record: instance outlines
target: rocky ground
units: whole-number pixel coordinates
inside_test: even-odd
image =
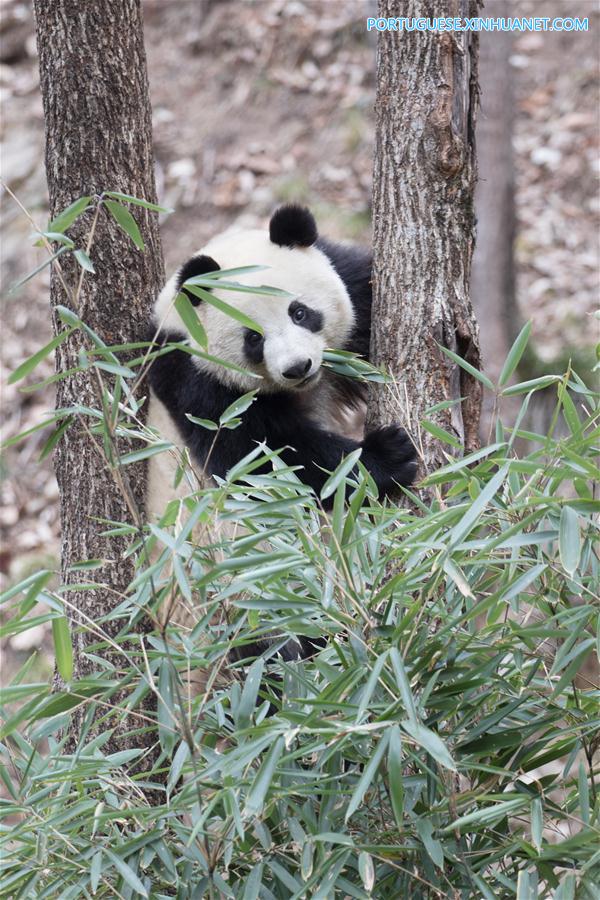
[[[325,234],[368,242],[375,75],[375,38],[366,35],[365,20],[372,6],[362,0],[268,0],[229,3],[221,0],[144,0],[145,31],[153,107],[159,200],[177,211],[162,223],[167,271],[217,231],[240,219],[251,225],[263,223],[276,203],[294,198],[312,204]],[[544,2],[544,15],[588,15],[589,33],[527,34],[516,38],[511,63],[515,77],[517,110],[514,140],[517,171],[518,234],[516,248],[518,302],[525,318],[533,317],[537,351],[548,360],[565,348],[588,347],[594,338],[591,312],[598,303],[598,34],[600,15],[598,2]],[[43,152],[43,124],[31,4],[17,0],[0,0],[0,95],[3,111],[1,155],[3,179],[36,222],[43,224],[47,216]],[[47,435],[41,432],[5,453],[3,465],[0,570],[5,585],[47,561],[54,564],[58,548],[57,490],[49,461],[36,462]],[[51,390],[30,393],[5,385],[9,372],[50,338],[47,271],[3,302],[2,395],[5,440],[36,423],[54,405]],[[42,261],[29,239],[32,224],[4,190],[1,230],[4,289]],[[28,632],[11,641],[10,653],[17,658],[41,637]],[[540,2],[513,2],[512,15],[539,14]],[[49,359],[37,369],[33,383],[53,373]]]

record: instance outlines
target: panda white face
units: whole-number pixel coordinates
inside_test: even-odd
[[[249,286],[267,285],[289,292],[287,297],[237,292],[215,289],[213,293],[249,316],[261,326],[263,334],[251,330],[206,302],[200,301],[195,310],[208,334],[208,353],[259,375],[260,379],[243,375],[208,361],[193,357],[196,365],[230,386],[243,391],[257,389],[265,392],[306,390],[316,385],[320,377],[324,349],[342,347],[354,325],[354,312],[346,287],[323,252],[314,246],[281,246],[273,242],[273,224],[270,232],[255,230],[226,233],[214,239],[185,265],[185,269],[201,258],[213,263],[212,270],[257,265],[269,267],[262,271],[235,276],[234,280]],[[165,330],[182,331],[183,325],[173,305],[178,285],[181,281],[182,270],[170,279],[158,298],[155,309],[156,322]]]

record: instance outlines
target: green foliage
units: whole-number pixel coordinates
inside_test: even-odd
[[[598,692],[576,673],[597,648],[597,568],[591,517],[599,504],[571,486],[592,472],[596,398],[572,375],[569,387],[584,396],[588,410],[576,432],[520,460],[503,443],[447,466],[431,479],[444,487],[423,513],[381,506],[371,495],[366,472],[356,478],[347,505],[342,502],[349,469],[343,464],[328,484],[337,497],[332,517],[323,517],[317,500],[274,455],[271,474],[253,474],[262,457],[253,452],[226,482],[179,505],[178,524],[151,529],[158,563],[146,565],[141,540],[131,529],[140,553],[139,572],[128,597],[97,626],[120,620],[122,653],[95,664],[94,676],[54,692],[18,682],[8,687],[5,702],[20,706],[2,735],[7,759],[5,813],[14,823],[5,844],[4,896],[147,896],[306,897],[491,896],[551,896],[577,887],[577,896],[594,898],[599,806],[589,768],[598,721]],[[127,689],[118,707],[133,709],[151,688],[161,696],[156,713],[161,752],[152,771],[136,775],[137,750],[104,756],[105,733],[66,756],[57,735],[71,708],[82,703],[101,717],[112,710],[115,684]],[[173,594],[195,598],[195,618],[183,629],[173,625],[147,639],[145,655],[122,646],[139,616]],[[60,609],[61,589],[50,592],[42,575],[13,588],[5,599],[13,611],[8,633],[19,631],[37,603]],[[275,651],[293,635],[327,638],[312,660],[283,663]],[[233,662],[232,652],[271,634],[277,637],[269,651],[248,667]],[[199,544],[190,541],[191,526],[218,520],[237,534]],[[230,674],[205,693],[190,698],[184,674],[190,669],[202,672],[209,683],[218,671]],[[153,808],[138,788],[153,784],[164,799]],[[103,642],[98,640],[92,658],[101,659]]]
[[[294,898],[597,898],[600,806],[594,772],[599,720],[598,688],[585,665],[600,653],[596,502],[590,482],[597,478],[598,397],[570,369],[552,385],[565,434],[534,435],[498,426],[496,442],[431,474],[419,503],[407,508],[379,504],[367,472],[343,462],[322,491],[335,499],[331,515],[272,448],[258,447],[214,487],[170,503],[161,522],[141,531],[131,523],[104,523],[106,534],[128,535],[139,567],[122,602],[91,628],[86,678],[70,678],[73,640],[65,632],[66,588],[51,589],[49,571],[35,573],[2,596],[5,635],[52,620],[63,689],[27,681],[26,669],[4,690],[1,775],[4,786],[0,897]],[[89,340],[87,360],[106,379],[103,408],[69,408],[53,417],[84,416],[95,434],[138,437],[138,455],[176,451],[139,423],[130,380],[147,362],[147,354],[122,364],[119,354],[133,347],[108,348],[70,313],[67,327],[83,329]],[[131,723],[131,737],[152,731],[158,748],[150,768],[140,765],[141,750],[105,751],[115,716]],[[172,620],[135,642],[130,637],[141,619],[175,603],[187,609],[184,625]],[[283,661],[277,651],[294,636],[321,639],[311,660]],[[215,422],[196,423],[213,431],[236,426],[255,396],[252,391]],[[85,711],[80,741],[67,752],[63,731],[74,708]],[[494,388],[499,397],[521,387],[524,411],[537,384]],[[504,367],[506,381],[525,348],[521,335]],[[521,459],[513,448],[518,437],[536,441],[534,449]],[[272,643],[257,659],[246,649],[265,637]],[[155,710],[135,715],[150,692],[157,698]],[[81,565],[82,584],[95,562]],[[126,467],[132,454],[110,464]],[[191,690],[189,672],[203,690]]]

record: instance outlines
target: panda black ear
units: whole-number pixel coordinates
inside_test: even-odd
[[[211,257],[204,255],[197,255],[189,259],[181,268],[178,273],[176,285],[176,291],[180,291],[182,284],[189,279],[195,276],[201,275],[220,270],[219,264]],[[201,299],[184,288],[183,292],[188,298],[194,306],[200,305]]]
[[[310,247],[316,242],[318,235],[315,219],[308,208],[293,204],[288,204],[277,209],[270,220],[269,231],[271,242],[280,246],[293,247]]]

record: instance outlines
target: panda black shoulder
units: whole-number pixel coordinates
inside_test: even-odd
[[[355,325],[348,341],[344,348],[368,358],[370,339],[372,292],[372,255],[370,251],[358,246],[347,244],[339,244],[319,237],[315,246],[325,254],[342,280],[347,290],[355,312]]]
[[[372,252],[366,248],[351,244],[334,242],[319,236],[315,246],[326,255],[348,288],[366,282],[370,284],[372,264]]]

